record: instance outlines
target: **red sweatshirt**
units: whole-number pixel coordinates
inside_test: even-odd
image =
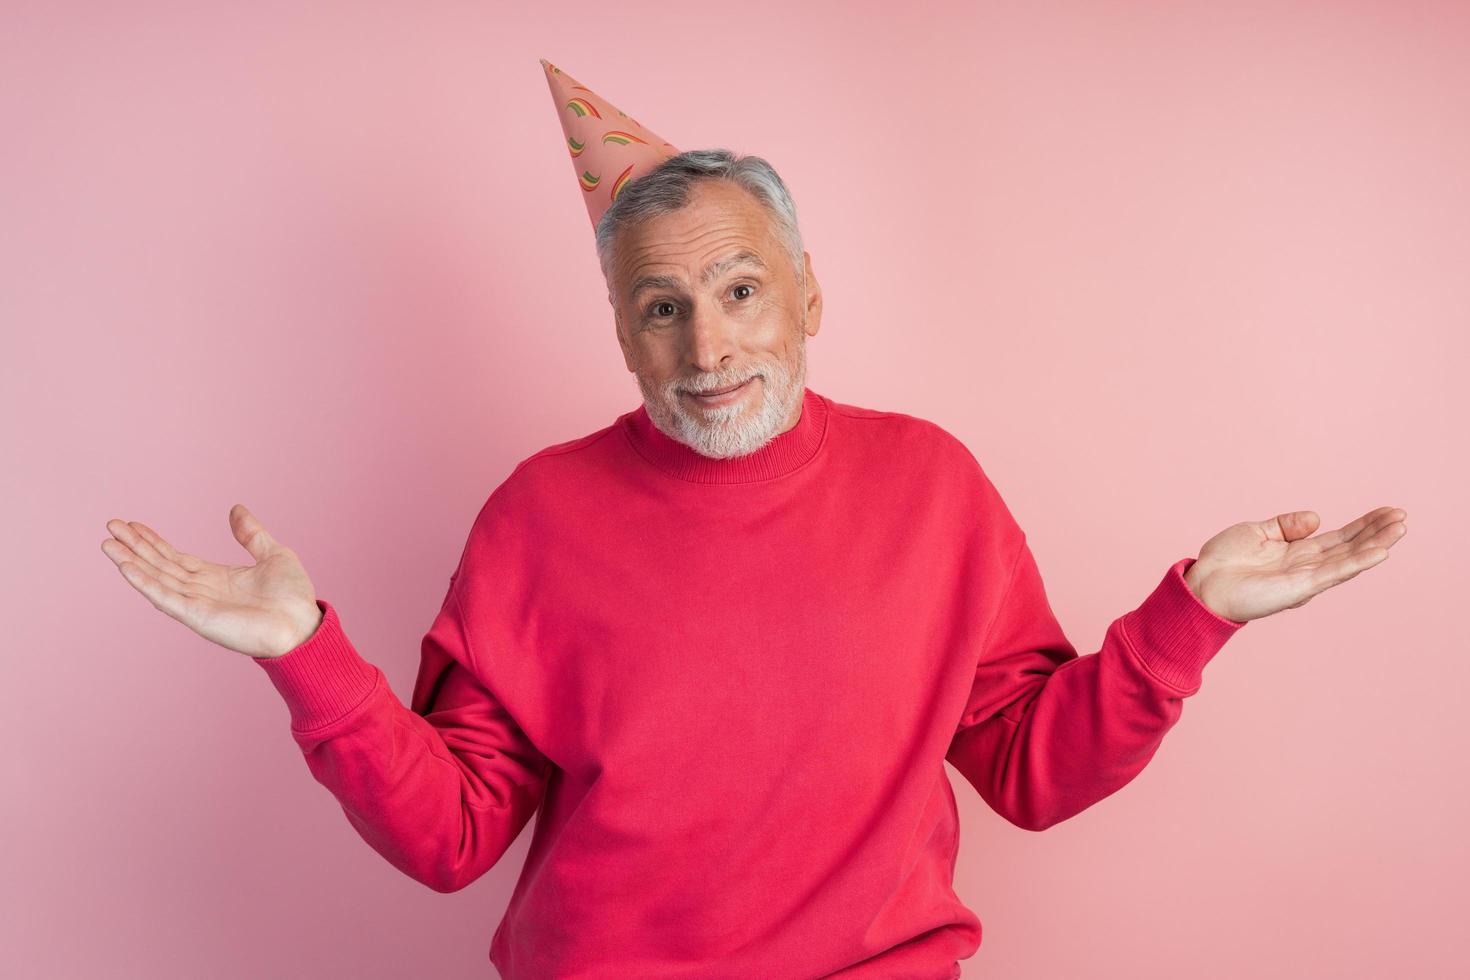
[[[396,868],[441,893],[462,889],[494,865],[536,812],[526,861],[488,954],[505,978],[952,978],[981,942],[981,923],[951,889],[959,830],[947,759],[994,810],[1019,827],[1040,831],[1114,794],[1143,769],[1200,685],[1203,667],[1241,625],[1204,607],[1181,577],[1193,559],[1177,560],[1138,607],[1111,623],[1099,651],[1080,657],[1057,624],[1024,534],[972,454],[942,427],[917,417],[839,404],[806,388],[798,424],[749,456],[713,461],[656,430],[642,405],[603,429],[524,458],[482,506],[428,634],[409,706],[400,703],[378,668],[359,657],[327,599],[318,631],[283,657],[257,660],[288,704],[293,734],[315,779],[332,791],[355,830]]]

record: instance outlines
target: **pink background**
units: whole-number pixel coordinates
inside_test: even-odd
[[[970,445],[1028,532],[1060,619],[1083,654],[1181,558],[1228,524],[1310,507],[1331,529],[1380,504],[1406,507],[1411,531],[1387,563],[1297,609],[1250,625],[1221,652],[1147,771],[1116,795],[1042,835],[1013,828],[965,790],[958,889],[986,930],[967,977],[1462,977],[1467,879],[1465,513],[1470,241],[1470,8],[1458,3],[1341,3],[789,4],[331,4],[10,3],[0,24],[0,426],[5,534],[4,890],[0,939],[12,977],[489,976],[486,951],[526,852],[529,827],[494,870],[463,892],[441,896],[404,877],[363,844],[299,756],[280,700],[258,668],[154,611],[99,549],[109,518],[138,519],[207,558],[245,563],[224,519],[242,501],[300,555],[358,646],[406,700],[426,630],[477,509],[520,458],[601,427],[640,401],[618,351],[586,217],[537,58],[547,57],[684,149],[718,144],[768,157],[792,186],[827,304],[808,383],[837,400],[936,420]]]

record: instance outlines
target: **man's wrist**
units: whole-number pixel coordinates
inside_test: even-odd
[[[315,634],[324,620],[325,616],[319,605],[313,602],[309,611],[293,617],[296,624],[287,639],[281,644],[282,649],[273,656],[279,657],[283,656],[295,650],[310,640]]]
[[[1196,571],[1198,567],[1197,561],[1189,567],[1183,574],[1183,578],[1194,594],[1198,597],[1200,596],[1199,577]]]
[[[1223,609],[1207,600],[1205,596],[1207,576],[1199,572],[1199,564],[1196,560],[1182,574],[1182,578],[1199,603],[1219,617],[1238,623],[1243,621],[1236,620]]]

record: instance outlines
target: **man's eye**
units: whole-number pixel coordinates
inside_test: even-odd
[[[649,315],[656,319],[664,319],[674,315],[674,304],[668,301],[658,301],[648,308]],[[735,285],[731,290],[748,290],[752,291],[756,288],[752,284],[743,283]],[[741,299],[748,298],[748,294],[736,298]]]

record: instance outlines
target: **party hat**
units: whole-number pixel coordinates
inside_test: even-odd
[[[542,64],[565,136],[566,143],[593,228],[626,184],[653,169],[664,160],[680,152],[675,147],[556,66],[542,57]]]

